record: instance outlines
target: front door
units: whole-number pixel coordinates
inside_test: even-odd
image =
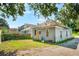
[[[37,30],[36,34],[36,38],[39,39],[39,32]]]

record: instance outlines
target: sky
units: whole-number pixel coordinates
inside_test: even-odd
[[[8,18],[10,19],[6,19],[8,24],[9,24],[9,27],[12,28],[17,28],[25,24],[32,24],[36,25],[37,23],[41,23],[45,21],[46,21],[43,17],[39,18],[34,15],[33,11],[29,10],[29,6],[28,8],[27,4],[25,4],[25,10],[26,10],[23,16],[18,16],[15,22],[14,20],[13,22],[12,17]],[[64,4],[58,4],[57,6],[59,10],[60,10],[63,5]],[[54,18],[53,15],[52,18]]]

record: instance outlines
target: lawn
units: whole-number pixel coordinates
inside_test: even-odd
[[[31,40],[13,40],[9,41],[6,41],[1,43],[0,46],[0,51],[4,50],[2,51],[7,52],[11,52],[17,50],[26,50],[34,48],[41,48],[51,46],[56,46],[54,45],[53,45],[45,43],[35,41]]]
[[[72,36],[76,38],[78,37],[79,39],[79,32],[74,32],[73,31]]]

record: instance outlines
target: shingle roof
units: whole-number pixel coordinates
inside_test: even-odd
[[[54,21],[46,21],[46,22],[39,24],[35,27],[33,28],[41,29],[50,28],[58,26],[58,27],[69,28],[64,25],[58,22]]]

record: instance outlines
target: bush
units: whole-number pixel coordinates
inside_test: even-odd
[[[31,36],[30,35],[18,34],[10,34],[12,33],[7,34],[3,33],[2,36],[2,41],[13,40],[26,39],[31,39]]]
[[[74,37],[70,38],[69,38],[62,41],[56,42],[54,43],[57,44],[61,44],[65,42],[67,42],[74,39]]]

